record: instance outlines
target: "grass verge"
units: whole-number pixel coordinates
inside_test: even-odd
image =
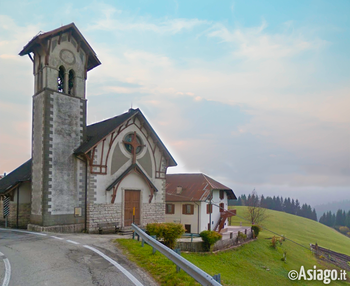
[[[261,232],[257,240],[234,249],[216,253],[183,253],[182,256],[209,274],[214,275],[220,273],[223,285],[302,285],[325,285],[319,281],[292,281],[288,279],[288,271],[293,270],[299,270],[302,265],[306,269],[313,269],[314,264],[319,269],[334,269],[334,266],[316,259],[308,248],[308,244],[317,242],[321,246],[350,255],[350,239],[331,229],[317,222],[281,212],[268,211],[269,217],[264,223],[265,227],[305,246],[305,248],[297,245],[287,240],[275,248],[271,247],[272,234],[265,230]],[[177,274],[175,265],[158,252],[153,256],[152,248],[146,245],[142,249],[141,242],[123,239],[117,241],[127,254],[130,259],[145,269],[162,285],[199,285],[183,271]],[[238,216],[244,216],[245,207],[236,207]],[[345,281],[333,281],[330,285],[350,285]],[[235,217],[232,223],[239,225],[242,219]],[[284,252],[288,253],[286,262],[281,260]]]

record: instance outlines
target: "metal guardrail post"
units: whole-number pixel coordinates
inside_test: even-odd
[[[181,249],[179,248],[177,248],[173,250],[178,254],[181,255]],[[179,273],[181,269],[177,264],[176,267],[176,272]]]
[[[220,283],[221,283],[221,274],[220,273],[218,274],[213,276],[213,277],[215,280],[216,281]]]
[[[132,224],[132,228],[148,244],[154,248],[165,256],[173,262],[202,285],[209,286],[209,285],[216,286],[221,286],[221,284],[215,280],[212,276],[208,274],[181,256],[158,241],[148,235],[134,224]]]

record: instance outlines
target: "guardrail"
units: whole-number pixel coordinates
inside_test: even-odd
[[[146,234],[143,230],[136,226],[137,225],[132,224],[132,228],[142,239],[144,241],[151,246],[157,250],[173,262],[192,277],[198,282],[202,285],[207,285],[220,286],[222,285],[218,282],[211,276],[184,258],[155,239]]]

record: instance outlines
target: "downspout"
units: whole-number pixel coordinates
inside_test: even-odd
[[[210,219],[209,224],[209,231],[211,231],[212,227],[212,223],[211,219],[212,213],[212,202],[213,194],[211,190],[210,206],[210,210],[209,221]]]
[[[86,157],[85,160],[85,208],[84,212],[85,216],[84,222],[85,220],[85,224],[84,229],[85,227],[85,233],[87,233],[88,232],[87,227],[87,195],[88,189],[87,185],[88,179],[88,161]]]
[[[200,208],[201,204],[198,204],[198,218],[197,231],[199,235],[200,232]]]

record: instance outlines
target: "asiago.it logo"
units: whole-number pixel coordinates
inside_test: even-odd
[[[347,274],[345,270],[341,270],[338,272],[337,270],[333,269],[332,270],[326,269],[317,269],[315,265],[314,265],[313,269],[311,269],[305,270],[304,266],[301,266],[299,271],[295,270],[291,270],[288,274],[288,278],[291,280],[304,280],[308,281],[312,280],[321,281],[325,284],[329,284],[332,281],[337,281],[335,280],[344,281],[346,280],[346,274]]]

